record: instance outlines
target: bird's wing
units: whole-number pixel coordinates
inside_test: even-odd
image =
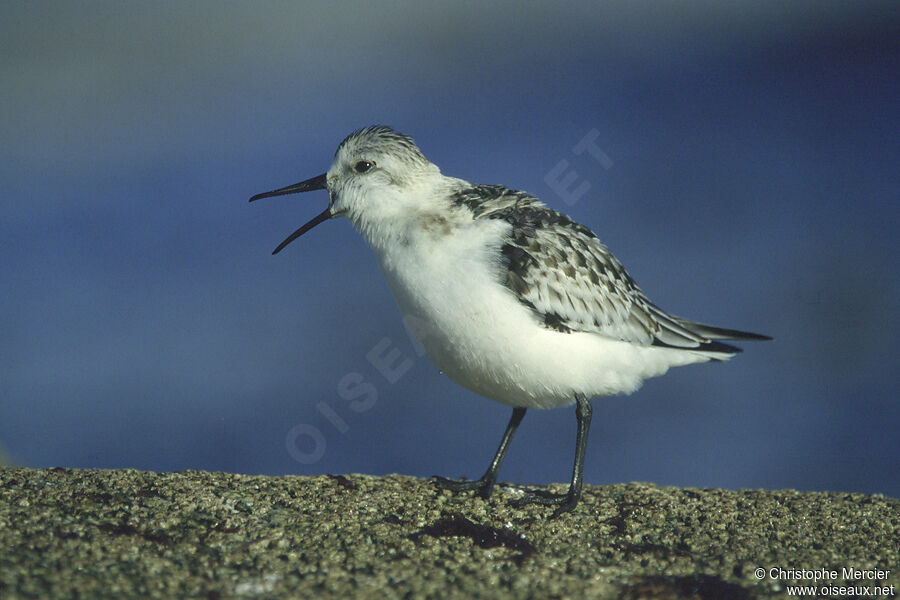
[[[691,330],[693,323],[670,315],[650,302],[621,264],[588,228],[547,207],[530,195],[497,186],[474,186],[468,195],[460,195],[478,218],[501,219],[511,224],[511,230],[501,249],[501,280],[521,302],[533,310],[546,327],[563,332],[589,332],[641,345],[654,345],[731,354],[740,351],[735,347],[713,341],[701,331]]]

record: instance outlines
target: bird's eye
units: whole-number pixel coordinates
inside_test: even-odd
[[[374,166],[374,162],[363,160],[361,160],[354,164],[354,170],[358,173],[364,173],[370,170]]]

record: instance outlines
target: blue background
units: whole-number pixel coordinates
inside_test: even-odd
[[[383,122],[415,137],[425,154],[449,175],[527,190],[596,231],[655,302],[671,312],[708,323],[774,335],[774,342],[744,344],[745,352],[729,363],[678,368],[631,396],[596,399],[585,475],[590,484],[644,480],[669,485],[860,491],[900,496],[900,415],[897,342],[900,281],[898,270],[898,10],[890,2],[625,3],[542,5],[445,3],[431,8],[412,3],[4,3],[0,11],[0,189],[3,205],[0,238],[0,440],[8,460],[30,466],[221,470],[246,473],[380,473],[481,475],[498,442],[510,410],[456,386],[416,353],[372,254],[344,219],[326,223],[273,258],[269,253],[288,233],[326,207],[324,192],[247,204],[248,196],[325,172],[340,139],[359,126]],[[568,481],[574,444],[573,410],[529,411],[508,456],[500,479],[521,482]],[[590,191],[571,206],[544,179],[562,159]],[[357,413],[338,393],[338,381],[355,372],[378,394],[373,406]],[[389,382],[366,356],[383,339],[411,368]],[[591,130],[612,162],[608,168],[572,150]]]

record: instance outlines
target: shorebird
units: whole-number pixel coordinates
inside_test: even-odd
[[[289,186],[253,196],[250,200],[327,189],[329,207],[291,234],[274,250],[273,255],[321,222],[345,216],[368,242],[402,311],[431,360],[455,382],[487,398],[509,405],[514,409],[496,453],[484,475],[478,480],[434,478],[439,488],[476,491],[484,498],[491,496],[505,453],[527,409],[559,407],[574,404],[577,421],[576,450],[570,489],[562,495],[532,489],[513,501],[517,505],[532,503],[556,506],[552,518],[575,508],[581,494],[586,443],[592,414],[589,398],[634,392],[646,378],[664,374],[670,367],[728,359],[741,350],[718,340],[766,340],[768,336],[705,325],[668,314],[651,302],[593,231],[547,206],[528,193],[497,185],[480,185],[444,175],[422,153],[411,137],[384,126],[371,126],[353,132],[340,143],[328,172]]]

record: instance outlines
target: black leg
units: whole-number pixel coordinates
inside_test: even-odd
[[[566,494],[551,494],[546,492],[536,491],[527,492],[524,497],[512,501],[512,505],[519,506],[534,503],[545,505],[559,505],[550,517],[553,518],[570,511],[576,507],[582,491],[584,461],[587,439],[592,417],[592,409],[589,400],[581,394],[576,394],[576,409],[577,427],[576,448],[572,479],[569,490]]]
[[[498,449],[488,469],[479,480],[453,480],[438,476],[433,477],[437,486],[441,488],[457,491],[466,490],[478,490],[481,496],[486,499],[490,497],[502,462],[515,432],[526,412],[526,408],[514,408],[513,412]]]

